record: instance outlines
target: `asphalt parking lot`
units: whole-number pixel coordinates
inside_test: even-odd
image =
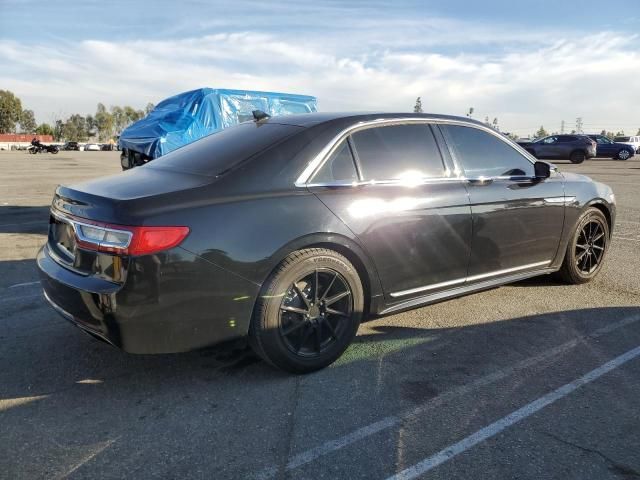
[[[57,155],[28,155],[23,152],[0,152],[0,478],[206,478],[210,479],[285,478],[370,479],[411,478],[630,479],[640,477],[640,156],[625,162],[597,158],[578,166],[558,161],[559,169],[584,173],[613,187],[618,201],[618,216],[605,268],[592,284],[568,287],[546,276],[415,310],[371,320],[361,326],[356,342],[334,366],[308,376],[291,376],[272,369],[243,349],[227,347],[175,355],[131,356],[88,337],[54,313],[41,296],[33,257],[45,240],[49,205],[55,185],[120,172],[118,152],[62,152]]]

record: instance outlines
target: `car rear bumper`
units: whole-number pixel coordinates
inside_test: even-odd
[[[37,264],[45,297],[59,314],[86,332],[130,353],[150,354],[183,352],[212,345],[247,335],[254,302],[259,290],[258,286],[179,248],[172,250],[172,255],[132,258],[130,268],[136,271],[122,285],[89,275],[81,275],[55,262],[46,245],[37,254]]]

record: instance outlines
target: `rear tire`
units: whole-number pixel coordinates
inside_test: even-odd
[[[581,216],[566,249],[564,261],[558,273],[562,280],[571,284],[580,284],[589,282],[597,275],[601,268],[609,245],[609,226],[603,213],[595,207],[590,207]]]
[[[576,164],[580,164],[584,162],[586,158],[585,152],[583,151],[578,150],[571,153],[570,158],[571,163]]]
[[[364,298],[362,283],[354,266],[343,256],[332,250],[317,248],[311,248],[293,252],[282,261],[266,282],[256,305],[249,333],[249,342],[255,352],[268,363],[283,370],[294,373],[307,373],[321,369],[333,363],[349,346],[356,334],[362,317]]]

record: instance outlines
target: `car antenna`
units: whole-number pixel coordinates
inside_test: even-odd
[[[254,110],[253,109],[252,114],[256,122],[269,118],[270,118],[270,115],[265,112],[261,110]]]

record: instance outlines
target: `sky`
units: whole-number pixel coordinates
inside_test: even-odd
[[[640,0],[579,1],[547,0],[521,2],[516,0],[376,1],[241,1],[225,2],[205,0],[145,1],[98,0],[68,1],[0,0],[0,89],[8,89],[21,98],[24,108],[33,109],[39,122],[51,122],[74,113],[93,114],[99,101],[108,106],[128,104],[140,108],[186,90],[203,87],[277,91],[315,95],[321,111],[411,111],[419,95],[425,112],[463,115],[473,106],[475,119],[498,118],[500,128],[526,137],[543,125],[550,131],[559,131],[563,119],[567,131],[575,128],[576,118],[581,116],[585,131],[620,130],[634,134],[640,127]]]

